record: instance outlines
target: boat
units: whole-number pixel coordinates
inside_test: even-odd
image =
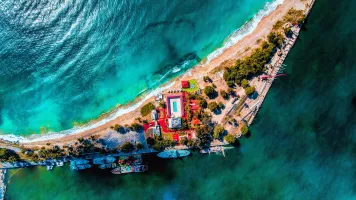
[[[52,165],[46,165],[46,169],[50,171],[51,170],[52,170],[54,166]]]
[[[101,157],[93,159],[93,164],[99,165],[112,163],[115,162],[116,159],[115,158],[110,156],[105,156],[107,157]]]
[[[77,165],[70,165],[70,169],[75,170],[83,170],[91,167],[91,165],[89,164],[81,164]]]
[[[62,161],[58,161],[57,160],[56,165],[62,167],[60,166],[64,166],[64,162]]]
[[[91,165],[87,163],[89,163],[89,161],[88,160],[80,159],[75,159],[77,160],[72,160],[70,163],[70,169],[75,170],[81,170],[86,169],[91,167]]]
[[[209,153],[224,154],[222,155],[226,154],[224,152],[227,150],[233,149],[235,147],[226,147],[220,146],[217,146],[213,147],[207,148],[200,150],[201,155],[202,154],[211,154]]]
[[[70,163],[72,165],[78,165],[85,164],[89,163],[89,161],[84,159],[74,159],[76,160],[71,160]]]
[[[102,164],[98,166],[100,169],[109,169],[114,168],[118,165],[115,163],[110,163],[106,164]]]
[[[147,170],[148,168],[148,166],[146,165],[128,165],[124,166],[118,167],[112,170],[111,172],[114,174],[124,174],[138,172],[143,172]]]
[[[157,156],[161,158],[176,158],[188,156],[190,153],[190,151],[186,150],[165,150],[167,151],[160,152]]]

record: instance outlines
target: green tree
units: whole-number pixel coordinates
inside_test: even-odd
[[[137,132],[137,131],[141,131],[143,128],[144,127],[140,124],[136,123],[132,123],[131,126],[133,130]]]
[[[0,161],[3,162],[14,162],[19,160],[19,156],[15,151],[8,149],[4,148],[0,148]]]
[[[151,101],[150,103],[149,103],[145,105],[141,108],[141,115],[144,116],[148,115],[154,108],[155,110],[155,107]]]
[[[224,90],[220,90],[220,93],[221,97],[225,98],[223,99],[228,99],[229,98],[229,94]]]
[[[246,135],[249,131],[248,127],[245,125],[243,125],[241,129],[241,133],[244,135]]]
[[[132,143],[128,142],[126,142],[121,146],[120,150],[125,153],[127,153],[133,151],[135,147]]]
[[[246,95],[248,95],[248,96],[254,93],[255,91],[255,87],[248,87],[244,89],[246,90],[245,91]]]
[[[207,101],[204,99],[200,99],[198,103],[200,107],[205,108],[207,107]]]
[[[204,82],[212,82],[212,81],[209,76],[204,76],[203,78]]]
[[[182,137],[180,140],[180,144],[183,145],[187,145],[188,141],[187,137]]]
[[[137,143],[136,146],[136,148],[140,150],[144,148],[144,145],[140,143]]]
[[[213,136],[216,140],[217,139],[221,137],[220,136],[225,132],[225,129],[222,127],[224,126],[218,125],[214,127]]]
[[[241,86],[244,88],[247,88],[249,85],[248,81],[245,79],[244,78],[241,82]]]
[[[208,109],[212,111],[212,112],[216,112],[219,108],[219,106],[214,100],[212,103],[211,101],[208,105]]]
[[[225,141],[231,144],[234,144],[236,141],[236,139],[233,135],[229,134],[225,136],[224,139]]]
[[[205,95],[209,97],[210,98],[214,98],[216,94],[216,92],[214,88],[215,87],[210,86],[206,86],[204,89],[204,91]]]
[[[290,27],[286,27],[285,29],[284,27],[284,32],[287,37],[288,37],[292,36],[293,33]]]
[[[155,143],[155,139],[151,137],[148,137],[146,140],[146,141],[149,146],[153,146]]]

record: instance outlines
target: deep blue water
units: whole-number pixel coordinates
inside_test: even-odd
[[[196,64],[217,48],[222,46],[224,39],[249,20],[271,0],[227,0],[223,3],[219,0],[197,1],[167,0],[133,0],[129,1],[115,0],[102,1],[98,0],[77,1],[47,0],[28,1],[24,0],[1,0],[0,8],[0,132],[20,135],[50,131],[59,131],[73,127],[74,122],[82,123],[97,118],[100,114],[132,100],[142,91],[156,87]]]

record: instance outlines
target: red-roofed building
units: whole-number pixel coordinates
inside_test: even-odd
[[[183,88],[189,88],[190,86],[189,82],[187,81],[181,81],[182,87]]]

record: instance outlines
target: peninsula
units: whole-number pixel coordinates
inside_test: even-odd
[[[286,0],[271,13],[262,19],[255,30],[208,62],[204,61],[184,74],[152,93],[153,95],[139,98],[132,104],[120,109],[127,109],[126,113],[118,116],[110,112],[109,117],[116,116],[111,120],[100,119],[78,128],[75,134],[56,134],[20,141],[3,139],[0,143],[1,150],[0,161],[0,168],[12,168],[39,165],[46,165],[50,162],[67,161],[73,158],[81,158],[92,159],[101,155],[125,156],[129,155],[163,151],[167,149],[199,149],[203,153],[216,146],[235,145],[240,137],[249,136],[249,127],[252,123],[272,83],[276,77],[285,76],[283,62],[296,40],[315,0]]]

